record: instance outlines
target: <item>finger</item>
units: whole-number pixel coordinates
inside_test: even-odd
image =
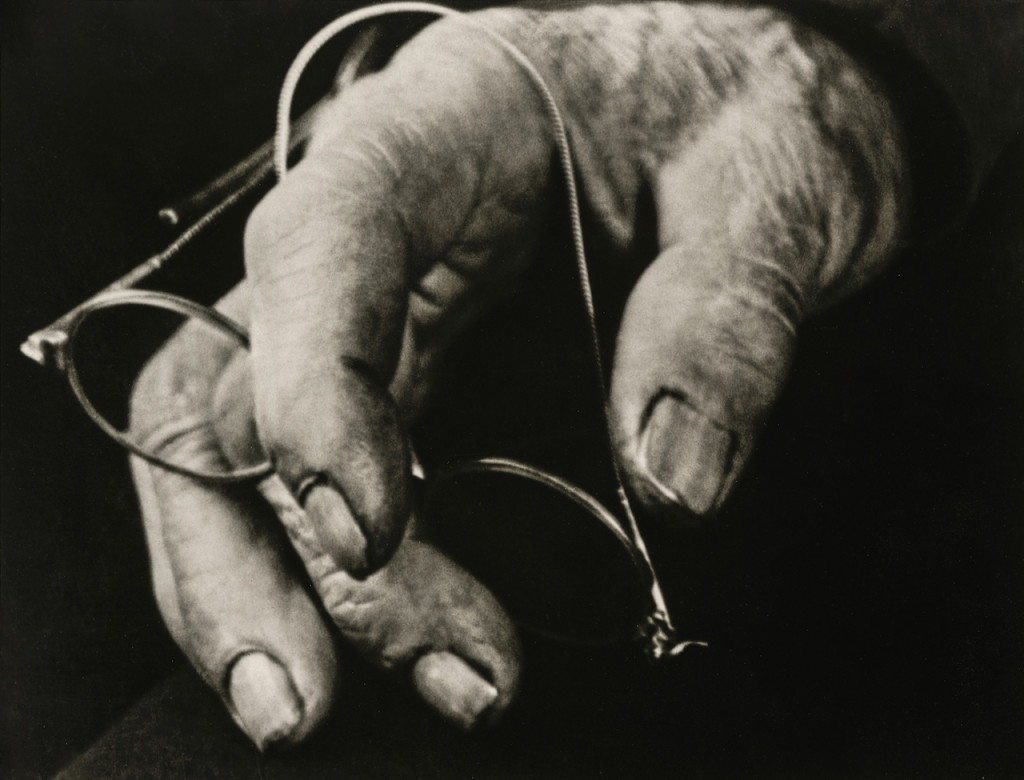
[[[233,718],[260,749],[300,742],[323,720],[330,708],[335,676],[335,658],[330,636],[313,604],[280,553],[272,532],[256,530],[268,524],[267,508],[251,497],[229,496],[198,486],[187,478],[164,474],[136,459],[132,469],[143,510],[158,603],[171,634],[203,678],[221,696]]]
[[[779,392],[792,355],[798,311],[796,298],[767,299],[764,289],[722,289],[717,282],[717,257],[694,257],[679,247],[660,255],[633,291],[620,331],[612,393],[620,445],[633,486],[648,506],[684,507],[701,516],[716,508],[727,494],[751,448],[767,410]],[[767,273],[761,280],[742,280],[743,285],[775,283]]]
[[[407,536],[389,562],[376,573],[359,581],[340,568],[326,552],[307,512],[297,504],[282,482],[273,476],[261,483],[261,492],[276,511],[304,563],[324,605],[345,638],[362,655],[385,670],[408,675],[424,700],[445,719],[466,730],[495,723],[512,701],[519,686],[520,650],[513,624],[491,593],[473,577],[425,541]]]
[[[792,105],[754,102],[734,109],[660,171],[658,187],[661,253],[631,293],[620,329],[613,376],[612,401],[618,445],[633,488],[649,506],[673,509],[684,507],[698,517],[715,510],[728,495],[782,386],[793,354],[798,324],[807,313],[857,287],[881,267],[897,230],[901,164],[894,123],[883,100],[855,75],[845,74],[846,92],[826,95],[823,112],[797,111]]]
[[[428,543],[416,537],[412,526],[396,553],[380,571],[361,581],[347,574],[326,551],[322,536],[279,478],[271,477],[259,486],[286,531],[320,597],[322,604],[350,644],[377,666],[407,674],[426,702],[443,717],[465,730],[493,723],[510,704],[518,687],[519,647],[511,621],[490,592],[478,581]],[[253,409],[247,356],[241,352],[224,372],[216,395],[219,408],[215,417],[222,444],[229,457],[251,458],[250,448],[255,442],[254,430],[243,415]]]
[[[428,40],[404,48],[385,72],[358,81],[325,113],[309,154],[254,211],[246,232],[246,264],[253,289],[252,352],[257,425],[278,472],[308,511],[330,554],[350,572],[363,577],[381,565],[397,547],[411,507],[409,460],[400,411],[388,390],[399,366],[408,321],[414,315],[422,330],[448,331],[477,296],[480,273],[519,222],[501,223],[506,202],[530,201],[544,185],[550,160],[543,114],[526,80],[491,50],[481,55],[477,42],[460,58],[461,38],[438,48]],[[508,133],[519,133],[519,149],[508,151]],[[497,103],[490,98],[496,88],[505,96]]]
[[[215,488],[133,458],[132,469],[140,499],[158,606],[173,637],[208,684],[221,696],[234,719],[261,749],[300,741],[323,720],[330,706],[334,686],[335,660],[331,637],[288,557],[282,553],[284,541],[270,509],[250,487]],[[133,425],[147,434],[147,445],[163,456],[197,469],[222,469],[225,461],[210,425],[193,425],[183,434],[180,420],[162,419],[153,412],[170,408],[201,416],[206,411],[199,399],[210,396],[210,353],[187,327],[144,371],[133,394]]]

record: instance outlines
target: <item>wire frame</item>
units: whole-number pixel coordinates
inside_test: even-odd
[[[587,491],[548,471],[511,458],[491,457],[454,462],[427,476],[420,502],[432,540],[491,588],[519,626],[552,640],[593,647],[646,637],[654,575],[619,519]],[[541,488],[542,503],[527,502],[535,517],[521,513],[521,499],[508,505],[500,490],[495,494],[494,476],[512,477],[513,495],[524,496],[531,486]],[[477,493],[463,485],[466,478],[475,479],[475,490],[486,492],[485,514],[452,511],[453,506]],[[551,545],[550,520],[561,544]],[[549,593],[551,571],[560,585]],[[559,609],[559,603],[572,603],[570,610]],[[575,551],[565,552],[567,538]]]
[[[63,348],[65,372],[72,391],[80,404],[92,420],[101,430],[127,450],[149,462],[172,472],[210,483],[235,483],[256,480],[273,473],[273,467],[269,460],[250,466],[223,472],[217,472],[187,467],[166,458],[142,446],[116,427],[96,408],[83,383],[80,368],[80,360],[76,353],[82,326],[90,316],[100,311],[125,306],[143,306],[168,311],[201,321],[237,343],[240,348],[249,349],[248,332],[240,325],[220,312],[179,296],[157,291],[128,289],[105,293],[92,298],[76,310],[76,316],[68,324]]]

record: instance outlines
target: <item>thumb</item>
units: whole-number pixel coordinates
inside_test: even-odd
[[[611,387],[611,403],[618,448],[631,486],[648,507],[683,507],[703,516],[722,504],[750,454],[758,434],[787,374],[801,317],[856,289],[883,266],[898,229],[901,160],[890,119],[879,97],[863,87],[860,101],[833,100],[834,105],[862,107],[825,118],[835,126],[823,126],[820,115],[774,106],[750,106],[723,117],[718,126],[661,169],[657,189],[661,252],[631,293],[620,328]],[[842,130],[850,143],[832,143]]]
[[[748,455],[765,416],[783,384],[793,351],[800,300],[782,277],[767,270],[768,266],[725,263],[705,252],[697,256],[678,246],[664,252],[641,278],[628,303],[619,335],[612,394],[617,437],[630,483],[645,504],[651,507],[684,506],[700,516],[714,510],[725,498]]]

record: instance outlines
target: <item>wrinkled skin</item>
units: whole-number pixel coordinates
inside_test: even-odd
[[[373,662],[407,676],[439,714],[466,728],[493,721],[514,698],[520,653],[511,623],[484,587],[410,530],[414,510],[406,427],[427,402],[445,347],[522,272],[537,252],[538,227],[551,204],[559,173],[549,121],[530,81],[493,41],[457,19],[433,23],[402,48],[382,72],[361,79],[322,109],[306,156],[256,208],[245,232],[247,278],[220,306],[252,330],[251,355],[212,345],[200,330],[185,328],[151,361],[134,390],[133,423],[156,446],[196,465],[240,457],[258,439],[281,475],[260,487],[214,488],[136,461],[133,466],[145,520],[158,603],[173,636],[258,747],[300,741],[323,720],[332,703],[337,661],[332,637],[286,546],[292,545],[341,637]],[[522,48],[551,86],[571,132],[584,206],[596,219],[600,240],[621,263],[637,263],[637,210],[642,192],[654,193],[658,252],[630,294],[615,349],[611,395],[616,450],[632,489],[647,506],[693,518],[709,516],[728,496],[785,378],[801,319],[855,289],[881,268],[899,229],[905,195],[898,129],[887,101],[855,63],[827,41],[770,10],[650,3],[550,12],[495,10],[474,15]],[[184,422],[182,409],[210,410]]]

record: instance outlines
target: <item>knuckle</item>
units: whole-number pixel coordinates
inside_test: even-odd
[[[269,263],[278,262],[300,250],[307,241],[307,230],[324,230],[326,219],[333,211],[332,197],[335,193],[332,183],[331,166],[324,161],[307,158],[289,172],[285,178],[266,194],[250,213],[244,231],[244,248],[246,267],[255,282],[259,282]]]
[[[285,410],[293,408],[294,404],[283,405],[276,402],[269,402],[257,396],[254,412],[259,439],[268,453],[276,469],[294,488],[295,481],[309,475],[303,473],[303,459],[299,454],[310,445],[303,432],[309,428],[305,425],[293,423],[294,415]],[[280,398],[280,392],[274,398]]]
[[[211,421],[214,383],[235,349],[210,340],[199,323],[189,322],[184,325],[148,360],[134,380],[128,398],[128,421],[127,432],[134,441],[145,449],[161,456],[199,457],[211,447],[209,428]]]
[[[370,230],[379,209],[380,173],[364,160],[359,148],[346,139],[344,148],[326,150],[316,158],[308,157],[288,173],[286,177],[259,202],[249,215],[244,232],[243,244],[247,277],[256,290],[297,285],[296,272],[310,270],[309,265],[326,254],[337,260],[336,247],[344,243],[346,235],[341,226]]]
[[[288,209],[288,198],[281,186],[273,188],[254,208],[247,219],[244,234],[244,249],[246,268],[250,275],[257,279],[265,272],[266,263],[273,255],[274,248],[281,243],[285,230],[286,216]]]

